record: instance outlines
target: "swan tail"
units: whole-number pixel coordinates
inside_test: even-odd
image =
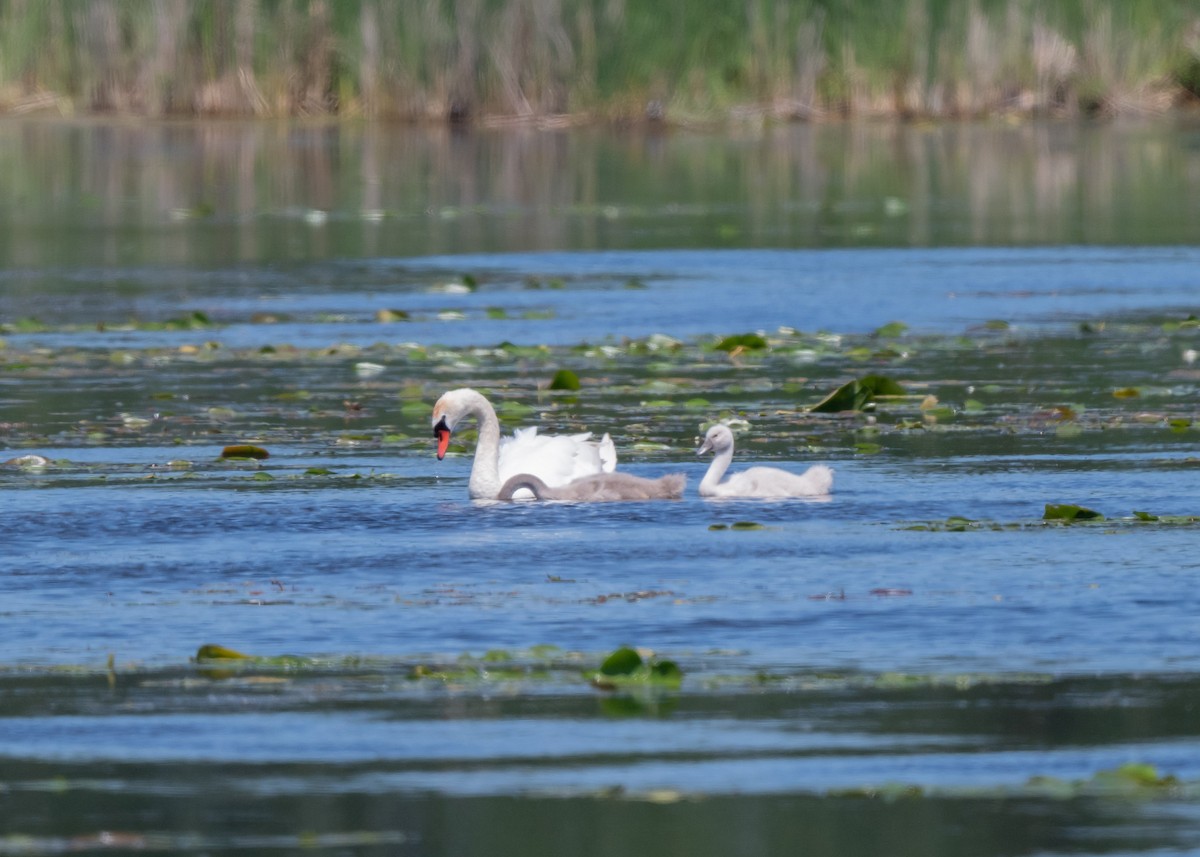
[[[686,484],[686,475],[682,473],[675,473],[661,477],[660,482],[663,489],[663,497],[667,499],[677,499],[682,498]]]
[[[609,434],[605,433],[597,445],[597,450],[600,462],[601,471],[607,473],[611,473],[616,470],[617,462],[617,455],[614,442]]]
[[[806,471],[805,476],[812,488],[814,494],[829,494],[832,490],[834,475],[834,470],[828,466],[822,465],[814,465]]]

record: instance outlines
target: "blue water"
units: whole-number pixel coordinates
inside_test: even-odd
[[[90,292],[92,302],[112,288],[111,299],[97,307],[71,299],[49,299],[60,286],[61,274],[52,272],[39,297],[8,310],[13,317],[27,314],[89,326],[102,319],[109,327],[96,341],[108,347],[171,347],[180,333],[121,329],[132,318],[163,320],[197,310],[222,326],[210,336],[228,347],[247,348],[275,342],[310,348],[345,342],[365,346],[383,340],[479,347],[500,342],[564,345],[662,333],[682,338],[785,326],[838,333],[866,333],[892,321],[903,321],[915,331],[951,333],[994,319],[1022,325],[1044,325],[1141,310],[1191,312],[1200,282],[1200,251],[1193,247],[1055,247],[1051,248],[930,248],[863,250],[665,250],[630,252],[522,253],[330,262],[307,268],[262,271],[239,269],[206,272],[203,278],[177,270],[133,269],[109,273],[113,285],[97,284]],[[12,334],[12,342],[49,347],[80,345],[79,333]],[[380,309],[404,310],[411,320],[384,325],[374,322]],[[475,292],[446,293],[445,284],[460,283],[465,274],[478,279]],[[249,323],[256,314],[275,314],[274,324]],[[487,315],[492,307],[505,311],[502,321]],[[139,297],[129,301],[131,283]]]
[[[480,504],[466,500],[467,459],[440,462],[427,457],[338,459],[340,469],[389,474],[366,487],[327,489],[254,484],[246,473],[201,481],[165,475],[149,486],[142,474],[84,486],[10,489],[5,612],[15,630],[0,646],[1,663],[99,663],[106,655],[151,665],[182,662],[205,641],[263,654],[446,654],[549,644],[591,653],[629,642],[679,654],[736,649],[754,666],[918,672],[1118,672],[1192,670],[1200,663],[1194,644],[1200,597],[1189,585],[1192,529],[1040,528],[1041,503],[1065,500],[1097,506],[1116,518],[1144,509],[1186,515],[1191,469],[1162,468],[1156,458],[1125,456],[1081,461],[1082,469],[1045,472],[1035,462],[1000,459],[906,463],[870,458],[837,462],[836,495],[828,502],[706,501],[692,495],[679,503],[606,505]],[[1023,529],[994,532],[911,532],[905,525],[956,517],[1027,524]],[[760,531],[709,530],[710,525],[744,520],[764,524]],[[594,603],[602,595],[653,592],[653,597]],[[694,492],[704,463],[684,462]],[[664,468],[633,464],[629,470],[650,475]],[[270,462],[278,469],[291,465],[286,451]],[[902,590],[903,595],[872,595],[873,590]]]
[[[686,249],[540,251],[350,254],[186,265],[173,257],[10,270],[0,290],[0,462],[42,454],[48,467],[0,463],[0,854],[106,851],[566,854],[773,853],[807,843],[813,853],[1187,853],[1199,839],[1200,742],[1193,710],[1200,683],[1200,613],[1194,521],[1137,522],[1132,515],[1195,516],[1197,333],[1185,325],[1200,291],[1200,252],[1194,246],[1112,246]],[[468,383],[532,409],[504,425],[613,431],[625,470],[644,475],[685,471],[690,485],[682,501],[593,505],[472,503],[467,496],[471,441],[439,463],[429,436],[428,411],[439,392]],[[694,454],[704,424],[721,416],[746,420],[733,467],[832,465],[836,489],[828,501],[703,501],[695,492],[707,462]],[[685,676],[679,688],[599,691],[585,677],[622,644],[677,661]],[[898,377],[914,394],[869,416],[809,416],[803,409],[841,381],[873,371]],[[712,338],[760,329],[778,340],[765,354],[711,352]],[[1082,503],[1108,520],[1067,526],[1042,521],[1046,503]],[[1176,780],[1115,787],[1102,776],[1132,762]],[[267,659],[234,666],[192,661],[208,642]],[[541,389],[560,363],[584,377],[577,401]],[[272,455],[260,463],[221,461],[223,445],[261,442]],[[199,312],[212,322],[194,329],[154,329],[149,324]],[[892,320],[909,325],[905,338],[871,336]],[[404,310],[410,320],[378,323],[378,310]],[[945,523],[957,516],[980,522],[961,533]],[[498,352],[501,342],[549,350]],[[475,290],[446,289],[472,276]]]

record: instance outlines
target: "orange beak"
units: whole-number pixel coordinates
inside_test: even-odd
[[[437,440],[437,456],[438,460],[442,460],[447,450],[449,444],[451,433],[450,429],[446,425],[444,417],[434,428],[434,436]]]

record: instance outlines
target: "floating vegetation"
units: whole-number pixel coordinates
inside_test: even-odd
[[[815,413],[828,413],[864,410],[880,396],[905,396],[905,390],[897,382],[885,376],[871,374],[848,382],[835,389],[809,410]]]
[[[957,532],[1035,529],[1068,525],[1094,525],[1104,530],[1111,530],[1119,527],[1170,526],[1191,526],[1200,523],[1200,515],[1158,515],[1143,511],[1133,511],[1129,517],[1111,518],[1093,510],[1071,504],[1046,504],[1046,511],[1041,519],[1035,520],[1002,522],[972,519],[954,515],[942,521],[922,522],[903,525],[900,529],[912,531],[941,532]]]
[[[202,663],[212,661],[224,661],[231,660],[236,661],[253,660],[252,656],[240,652],[217,644],[205,644],[199,647],[196,656],[196,661]]]
[[[715,350],[738,353],[750,350],[760,350],[767,349],[769,344],[765,337],[757,333],[744,333],[746,334],[733,335],[722,338],[713,346]]]
[[[1131,762],[1112,769],[1101,770],[1087,779],[1067,780],[1045,776],[1036,776],[1029,779],[1024,789],[1045,796],[1064,799],[1085,796],[1166,797],[1180,790],[1183,784],[1174,775],[1162,775],[1153,764]]]
[[[569,369],[560,369],[555,374],[549,384],[549,389],[559,391],[577,391],[581,389],[580,381],[577,374],[573,371]]]
[[[1067,522],[1104,520],[1104,515],[1089,508],[1073,504],[1054,504],[1046,503],[1043,518],[1047,520],[1062,521]]]
[[[409,312],[403,310],[387,308],[381,308],[376,312],[375,317],[376,321],[383,323],[391,323],[411,320],[411,316]]]
[[[905,330],[904,383],[887,373],[861,372],[860,364],[897,360],[879,351],[880,336],[900,333],[898,323],[861,335],[777,331],[683,340],[663,334],[562,346],[512,343],[457,347],[415,342],[294,346],[282,342],[231,347],[217,343],[147,341],[143,347],[106,348],[94,325],[36,325],[82,345],[41,348],[10,340],[0,356],[12,403],[6,410],[5,436],[11,447],[114,446],[159,438],[172,445],[236,445],[249,428],[268,449],[304,437],[334,445],[347,417],[382,422],[387,427],[366,443],[385,438],[401,452],[422,449],[430,404],[451,384],[468,384],[492,391],[506,427],[537,422],[558,433],[603,425],[619,448],[652,457],[694,447],[698,411],[709,420],[754,418],[757,452],[764,458],[788,455],[799,444],[831,456],[926,455],[922,437],[939,436],[938,455],[980,443],[986,437],[1053,436],[1057,449],[1089,449],[1093,438],[1162,432],[1162,442],[1185,441],[1196,424],[1192,379],[1181,375],[1170,387],[1162,382],[1159,347],[1183,352],[1195,329],[1181,326],[1172,335],[1153,322],[1105,322],[1103,338],[1048,334],[914,336]],[[1156,411],[1134,411],[1113,389],[1160,390]],[[140,409],[113,393],[108,417],[103,416],[108,388],[151,388]],[[89,397],[56,398],[63,375],[90,384]],[[534,391],[549,388],[573,394],[538,400]],[[1150,334],[1168,339],[1149,352],[1141,345]],[[753,355],[753,373],[727,354]],[[803,407],[815,389],[829,391],[813,407]],[[345,381],[369,382],[348,397]],[[1108,374],[1120,382],[1097,385],[1095,378]],[[329,323],[345,324],[349,317],[330,314]],[[571,377],[589,382],[574,389]],[[1181,457],[1168,466],[1188,466]],[[204,323],[188,314],[188,325]]]
[[[226,459],[251,459],[262,460],[270,457],[269,451],[262,447],[249,444],[237,444],[224,447],[221,453],[221,458]]]
[[[43,456],[34,454],[27,454],[3,461],[3,465],[7,467],[19,468],[23,470],[42,470],[52,465],[52,463],[49,459]]]
[[[682,671],[673,660],[660,660],[650,653],[646,658],[636,649],[629,647],[621,647],[609,655],[600,666],[598,671],[588,674],[589,681],[598,688],[608,690],[632,686],[651,686],[669,688],[678,688],[682,681]]]
[[[365,361],[354,364],[355,374],[360,378],[366,379],[378,377],[386,370],[386,367],[380,364]]]

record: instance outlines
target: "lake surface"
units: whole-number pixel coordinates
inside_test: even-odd
[[[0,569],[0,854],[116,853],[559,854],[1178,854],[1200,844],[1200,593],[1196,580],[1200,254],[1200,127],[1166,119],[1153,124],[750,127],[726,135],[516,131],[461,136],[368,126],[36,122],[0,123],[5,232],[0,242],[0,504],[6,526]],[[440,463],[429,431],[432,402],[459,385],[486,391],[507,428],[611,432],[625,471],[688,474],[684,500],[614,504],[478,503],[466,499],[474,436],[463,432]],[[705,426],[723,418],[739,430],[734,467],[832,465],[835,493],[823,501],[706,501],[695,494],[708,461],[694,454]],[[608,654],[625,645],[680,667],[682,682],[592,681]],[[872,373],[906,389],[858,413],[809,410],[840,384]],[[1076,504],[1104,516],[1070,523],[1045,519],[1048,504]],[[260,445],[269,459],[222,458],[230,444]],[[559,369],[577,373],[579,391],[548,389]],[[202,659],[207,643],[250,657]]]

